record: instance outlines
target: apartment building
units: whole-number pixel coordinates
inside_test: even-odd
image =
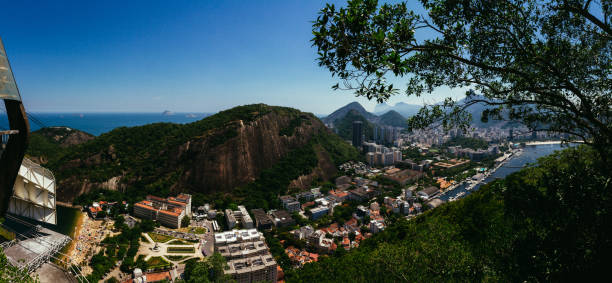
[[[262,256],[255,256],[247,258],[242,258],[228,261],[228,267],[230,268],[224,270],[225,274],[230,275],[236,282],[240,283],[263,282],[276,282],[277,278],[277,264],[273,257],[269,254]]]
[[[294,197],[287,195],[285,196],[281,196],[280,198],[283,208],[284,208],[291,213],[300,211],[301,206],[300,202],[295,199]]]
[[[215,249],[221,246],[244,242],[265,241],[263,234],[255,229],[243,229],[239,230],[234,230],[216,233],[215,234]]]
[[[268,248],[264,241],[259,240],[252,242],[244,242],[225,245],[220,246],[216,247],[216,251],[220,253],[227,260],[243,258],[247,258],[259,255],[264,255],[268,252]]]
[[[244,206],[238,206],[238,210],[233,211],[229,209],[225,209],[225,216],[227,224],[229,229],[233,229],[239,222],[243,228],[248,229],[254,228],[254,224],[251,217]]]
[[[242,283],[261,282],[276,282],[277,278],[277,263],[270,254],[264,238],[263,234],[255,229],[243,229],[241,230],[233,230],[219,233],[215,233],[215,251],[220,253],[227,261],[227,267],[224,272],[238,282]]]

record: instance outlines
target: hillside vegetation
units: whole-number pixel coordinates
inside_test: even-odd
[[[610,177],[609,172],[602,172],[600,159],[594,151],[586,147],[580,147],[559,152],[539,160],[537,166],[525,169],[484,187],[462,200],[446,204],[410,221],[400,221],[378,234],[344,256],[327,258],[287,273],[287,282],[390,282],[394,281],[433,282],[447,281],[462,282],[488,281],[493,282],[543,281],[547,282],[572,281],[588,281],[592,279],[605,278],[608,256],[612,250],[612,240],[609,236],[612,231]]]
[[[69,152],[68,148],[84,143],[95,138],[94,136],[88,133],[66,127],[50,127],[38,130],[31,133],[28,149],[26,154],[36,162],[43,164],[49,163],[55,163],[67,153]]]
[[[334,127],[337,134],[341,137],[346,140],[352,140],[353,132],[353,121],[360,121],[363,123],[362,126],[363,133],[367,140],[373,138],[374,125],[358,112],[354,110],[350,110],[352,111],[347,112],[345,116],[336,120]]]
[[[320,163],[314,148],[323,149],[326,163],[332,163],[333,172],[320,172],[314,177],[326,179],[335,176],[336,163],[359,158],[357,151],[325,128],[321,121],[312,114],[289,108],[256,104],[237,107],[223,111],[199,121],[187,124],[158,123],[136,127],[122,127],[83,143],[67,147],[61,147],[46,135],[34,133],[29,152],[32,157],[45,156],[48,160],[46,166],[53,170],[60,185],[58,194],[59,200],[72,201],[79,197],[77,202],[87,202],[99,195],[101,189],[117,191],[122,193],[104,193],[110,197],[122,197],[136,201],[148,194],[165,196],[178,191],[186,191],[200,196],[230,193],[229,197],[243,197],[260,201],[265,206],[274,203],[277,195],[285,192],[289,183],[298,176],[310,174]]]
[[[406,118],[396,111],[394,110],[390,110],[380,116],[379,117],[378,123],[384,125],[395,127],[399,127],[406,128],[408,127],[407,120]]]

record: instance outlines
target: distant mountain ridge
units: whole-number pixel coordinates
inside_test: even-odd
[[[329,126],[333,126],[350,112],[354,112],[352,116],[354,117],[357,113],[365,118],[373,126],[377,125],[384,126],[400,127],[407,128],[407,118],[419,113],[418,112],[422,106],[400,102],[392,106],[386,103],[382,103],[375,105],[374,113],[368,112],[359,102],[352,102],[338,109],[322,119],[323,122]],[[481,102],[469,106],[466,111],[472,115],[472,125],[480,128],[497,127],[506,127],[510,125],[507,121],[498,121],[490,119],[488,122],[482,122],[482,112],[486,109],[492,109],[493,107]],[[473,99],[486,99],[481,96],[473,96],[470,98],[464,98],[456,102],[460,105],[464,104]]]
[[[327,124],[332,124],[336,121],[344,117],[352,110],[359,114],[371,122],[375,121],[379,117],[367,111],[360,103],[356,102],[352,102],[336,110],[329,115],[323,118],[322,121]]]
[[[387,115],[390,111],[388,111],[383,114],[379,116],[367,111],[360,103],[356,102],[352,102],[338,109],[322,119],[322,121],[328,125],[335,125],[339,121],[345,117],[352,111],[352,116],[359,115],[372,124],[377,125],[385,126],[404,127],[408,127],[406,122],[407,118],[396,111],[394,111]]]
[[[501,121],[489,119],[488,122],[482,122],[482,112],[487,109],[492,109],[496,107],[490,106],[483,102],[478,102],[466,108],[466,111],[472,115],[472,124],[476,126],[481,128],[496,127],[503,127],[509,123],[506,121]],[[471,100],[486,100],[484,96],[475,95],[470,98],[466,97],[456,102],[460,105],[467,103]]]
[[[395,111],[404,117],[408,118],[418,113],[418,112],[422,107],[421,105],[409,104],[403,102],[399,102],[392,106],[384,102],[376,105],[374,110],[374,114],[378,115],[382,115],[390,111]]]

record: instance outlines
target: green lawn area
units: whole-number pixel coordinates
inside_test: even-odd
[[[192,227],[191,229],[190,227],[190,232],[196,234],[203,234],[207,232],[207,229],[202,227]]]
[[[190,245],[190,246],[194,244],[192,243],[191,243],[180,240],[176,239],[178,240],[173,240],[167,243],[167,244],[174,245]]]
[[[155,233],[151,233],[153,232],[147,234],[152,238],[155,242],[164,243],[175,238],[168,236]]]
[[[165,267],[173,265],[172,264],[163,258],[158,256],[159,257],[152,257],[147,261],[146,262],[148,267],[153,269]]]
[[[172,261],[180,261],[184,259],[189,258],[189,256],[181,256],[173,255],[169,255],[165,257]]]
[[[167,250],[168,253],[195,253],[195,248],[193,247],[168,247]]]

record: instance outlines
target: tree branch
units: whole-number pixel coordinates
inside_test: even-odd
[[[571,5],[562,5],[561,9],[576,13],[584,17],[607,33],[608,37],[612,36],[612,28],[606,24],[590,13],[587,10],[575,7]]]

